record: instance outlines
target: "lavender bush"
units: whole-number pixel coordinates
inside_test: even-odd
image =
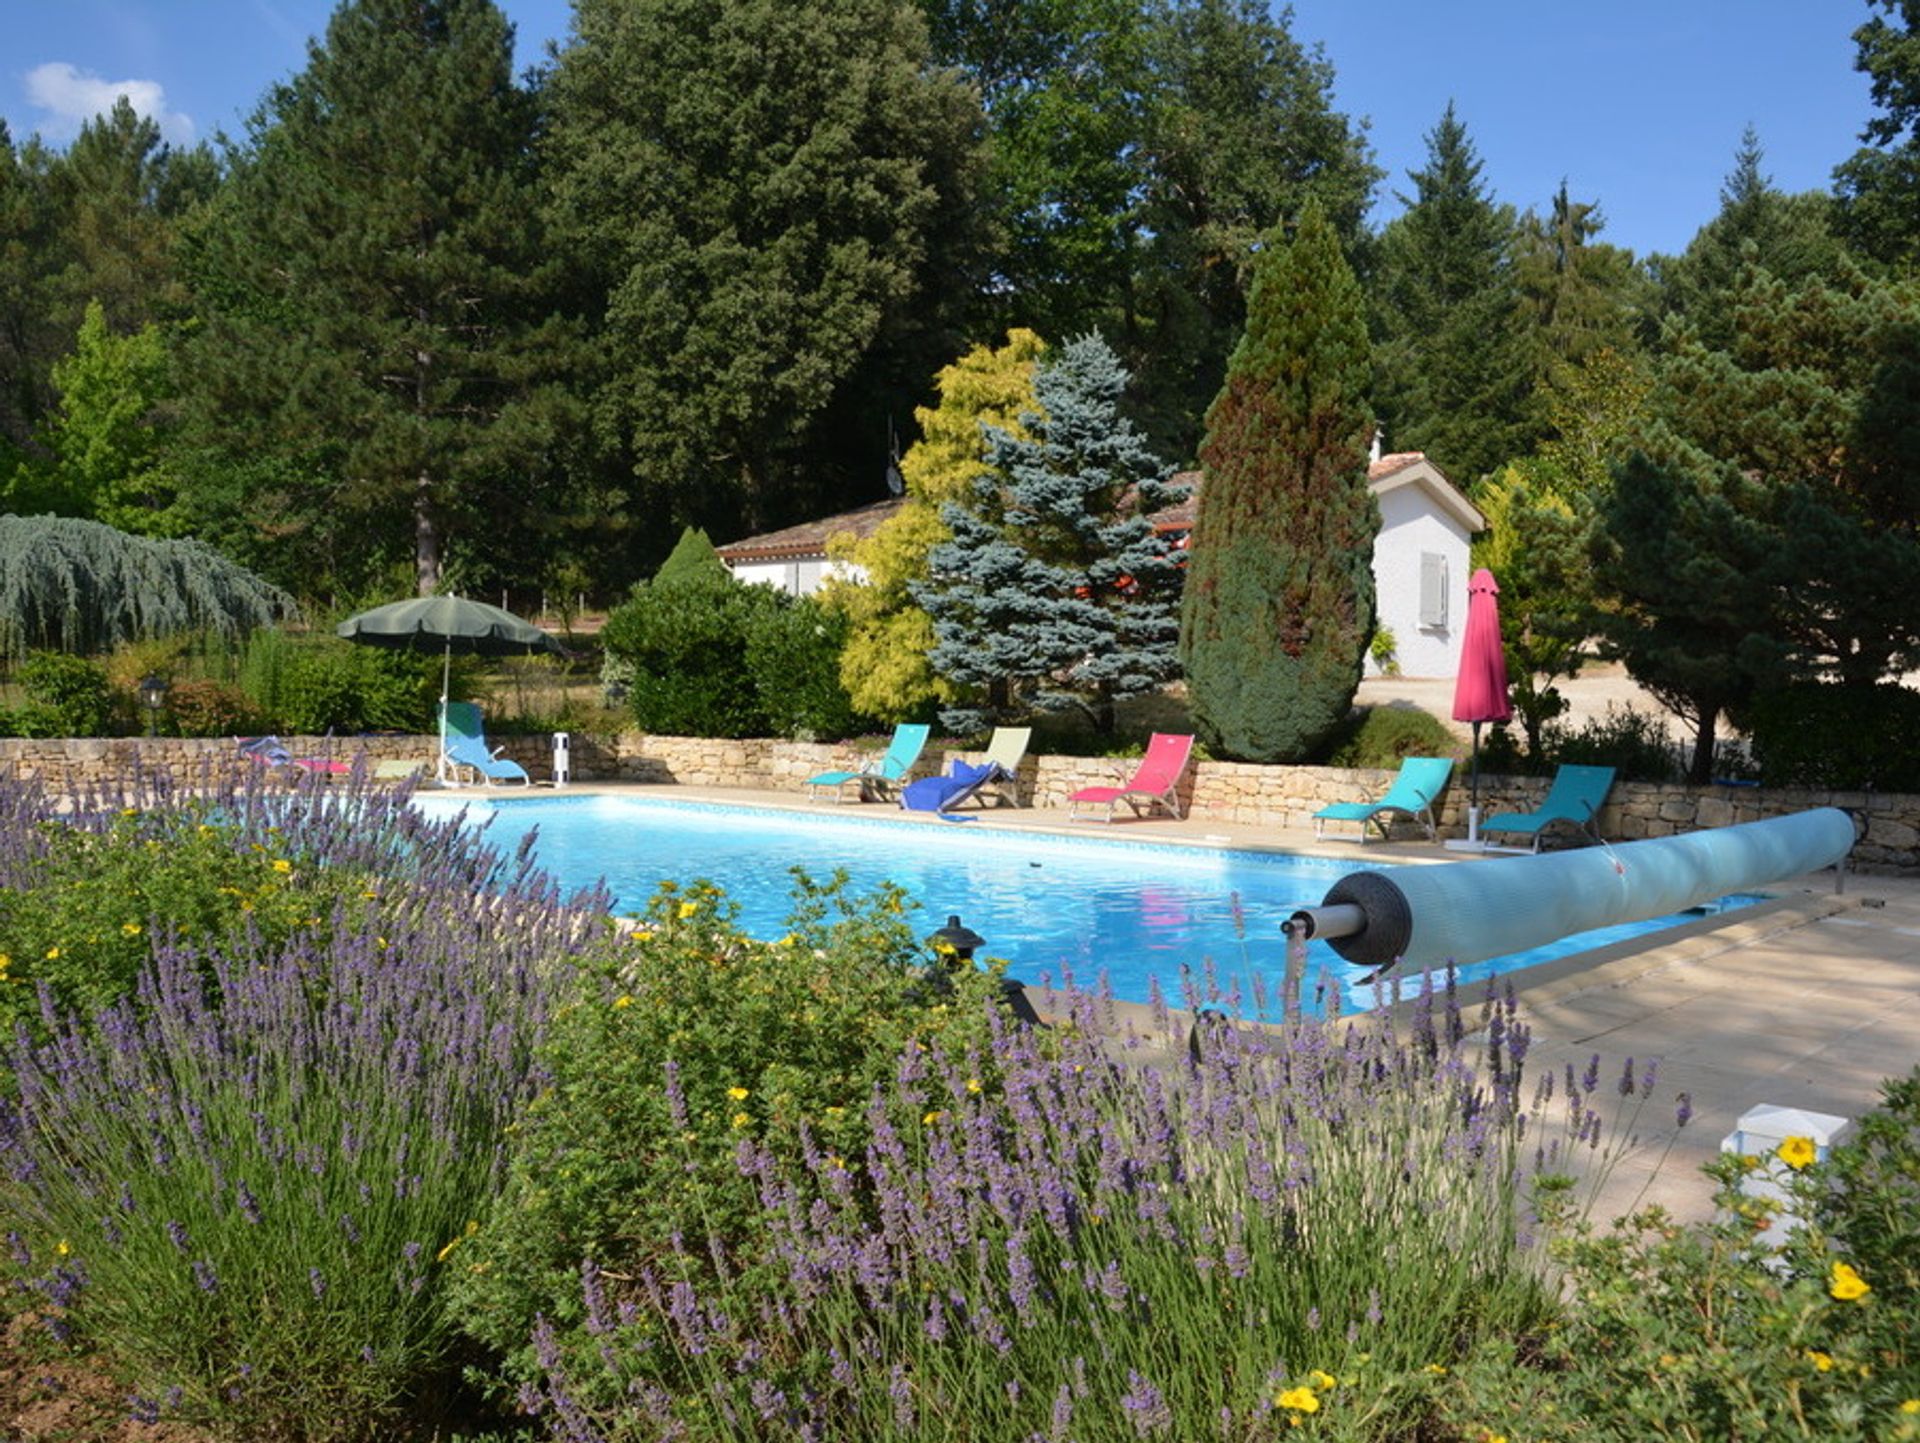
[[[605,945],[604,896],[563,899],[522,854],[509,860],[451,824],[427,825],[389,793],[238,788],[212,795],[203,812],[238,851],[287,858],[292,869],[337,868],[362,879],[362,892],[310,926],[271,939],[256,927],[202,946],[170,936],[163,901],[152,921],[153,955],[135,994],[94,1017],[59,1014],[46,992],[45,1041],[20,1034],[6,1056],[16,1091],[0,1105],[0,1175],[14,1276],[36,1294],[49,1327],[97,1342],[130,1378],[136,1416],[176,1415],[248,1439],[378,1438],[446,1364],[452,1331],[443,1308],[445,1278],[501,1170],[503,1132],[529,1088],[532,1059],[559,960]],[[74,825],[110,831],[124,797],[78,813]],[[0,811],[33,812],[33,802],[0,790]],[[139,810],[151,814],[182,805],[147,793]]]
[[[525,1398],[568,1443],[677,1438],[1116,1440],[1275,1437],[1306,1420],[1335,1437],[1406,1436],[1439,1378],[1482,1337],[1524,1333],[1547,1315],[1520,1200],[1549,1151],[1528,1138],[1535,1097],[1521,1097],[1527,1037],[1509,1000],[1490,1004],[1471,1044],[1457,1010],[1424,1006],[1405,1037],[1378,1019],[1260,1031],[1212,1028],[1196,1062],[1161,1070],[1130,1057],[1086,998],[1050,1048],[995,1018],[991,1057],[968,1062],[910,1047],[865,1112],[871,1142],[855,1157],[804,1134],[796,1156],[743,1143],[738,1166],[756,1181],[770,1219],[779,1287],[750,1286],[761,1258],[714,1255],[710,1242],[683,1237],[621,1296],[593,1260],[583,1268],[581,1299],[597,1350],[585,1360],[537,1330],[547,1377]],[[1584,1137],[1592,1089],[1576,1088],[1569,1114]]]

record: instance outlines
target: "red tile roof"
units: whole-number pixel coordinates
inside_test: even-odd
[[[715,548],[722,559],[729,562],[771,561],[825,556],[828,538],[843,533],[850,533],[859,540],[868,537],[904,505],[904,498],[890,497],[856,510],[768,533],[741,539]]]

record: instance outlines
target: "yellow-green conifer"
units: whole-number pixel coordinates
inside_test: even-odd
[[[935,675],[926,657],[935,637],[928,615],[912,601],[909,584],[927,578],[927,554],[950,536],[940,517],[941,503],[969,498],[973,481],[988,469],[983,425],[1021,437],[1020,415],[1039,411],[1033,395],[1033,368],[1046,346],[1031,330],[1013,329],[1000,349],[979,345],[938,374],[939,405],[915,411],[922,435],[901,461],[907,496],[900,510],[866,539],[835,538],[829,553],[864,570],[864,581],[830,580],[821,600],[848,616],[851,632],[842,656],[842,680],[857,712],[894,721],[925,713],[932,705],[954,699],[951,687]]]

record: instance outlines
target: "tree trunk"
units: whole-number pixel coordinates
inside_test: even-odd
[[[427,598],[438,593],[441,580],[441,561],[440,540],[428,500],[432,479],[424,472],[417,477],[414,510],[417,595]]]
[[[1687,780],[1694,785],[1707,785],[1711,783],[1714,758],[1716,729],[1719,706],[1712,702],[1701,702],[1698,709],[1698,725]]]

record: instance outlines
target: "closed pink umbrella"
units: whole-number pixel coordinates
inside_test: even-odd
[[[1453,719],[1472,724],[1473,745],[1470,774],[1469,842],[1476,842],[1478,820],[1477,767],[1481,724],[1508,720],[1512,716],[1498,612],[1498,586],[1491,571],[1481,567],[1470,579],[1467,615],[1452,712]]]

